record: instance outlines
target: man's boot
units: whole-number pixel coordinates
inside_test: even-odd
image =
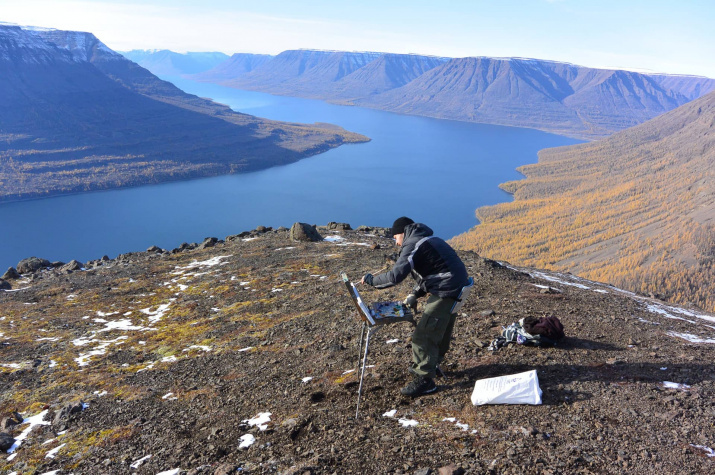
[[[421,377],[415,376],[412,382],[410,383],[401,390],[401,394],[406,396],[413,397],[417,397],[426,394],[432,393],[436,391],[437,387],[433,379],[426,377]]]

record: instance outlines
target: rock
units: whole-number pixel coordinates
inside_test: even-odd
[[[145,251],[148,253],[153,253],[162,252],[162,249],[159,247],[155,245],[150,247]]]
[[[0,277],[5,280],[17,279],[21,277],[21,276],[13,267],[9,267],[7,271]]]
[[[258,233],[264,233],[272,230],[272,227],[261,226],[257,226],[255,230]]]
[[[326,227],[330,230],[352,230],[351,226],[347,223],[329,222]]]
[[[213,473],[213,475],[228,475],[236,473],[236,472],[238,468],[239,467],[234,464],[229,463],[226,463],[219,465]]]
[[[0,451],[5,452],[11,448],[14,444],[15,440],[10,434],[6,433],[2,432],[4,433],[0,433]]]
[[[0,430],[6,430],[11,429],[17,425],[22,423],[24,419],[19,413],[13,411],[13,414],[9,417],[4,418],[0,424]]]
[[[487,317],[495,315],[495,314],[494,310],[490,310],[485,310],[480,312],[479,315],[481,317]]]
[[[421,468],[423,469],[419,469],[414,472],[414,475],[430,475],[432,472],[433,471],[429,468]]]
[[[441,475],[463,475],[464,473],[464,469],[455,465],[456,464],[451,464],[447,466],[444,466],[438,469],[438,474]]]
[[[71,415],[79,413],[83,410],[83,404],[84,403],[80,402],[75,404],[69,404],[56,413],[53,423],[55,425],[59,425],[67,421]]]
[[[12,289],[12,287],[10,283],[2,279],[0,279],[0,290],[8,290]]]
[[[32,257],[21,260],[17,266],[17,271],[21,274],[31,273],[41,269],[46,268],[51,266],[51,264],[48,260],[35,257]]]
[[[309,242],[317,242],[323,240],[322,236],[319,234],[315,226],[304,223],[297,222],[291,227],[290,234],[290,239],[294,241]]]
[[[84,266],[82,263],[76,260],[73,260],[68,263],[62,266],[61,269],[63,271],[76,271],[81,270]]]
[[[204,249],[212,247],[214,247],[218,240],[216,237],[208,237],[204,239],[204,240],[198,247],[198,249]]]
[[[55,261],[51,262],[51,267],[55,268],[59,268],[65,265],[65,263],[61,261]]]

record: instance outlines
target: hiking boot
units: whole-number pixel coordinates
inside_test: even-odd
[[[401,390],[401,394],[406,396],[413,397],[417,397],[421,395],[432,393],[436,391],[437,387],[433,379],[425,377],[415,377],[411,383],[410,383]]]

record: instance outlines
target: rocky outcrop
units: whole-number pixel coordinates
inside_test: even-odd
[[[323,237],[319,233],[316,228],[316,226],[305,223],[295,222],[290,230],[290,239],[294,241],[305,242],[313,242],[322,241]]]
[[[15,441],[15,439],[10,434],[3,432],[4,433],[0,433],[0,451],[6,452],[8,450],[14,445]]]
[[[332,230],[352,230],[350,224],[346,223],[333,222],[329,222],[327,225],[327,229]]]
[[[5,280],[17,279],[21,277],[21,275],[12,267],[10,267],[0,278],[4,279]]]
[[[0,279],[0,290],[10,290],[12,287],[10,283],[2,279]]]
[[[76,260],[73,260],[68,263],[64,265],[60,268],[61,271],[70,272],[81,270],[84,266],[82,263]]]
[[[22,260],[18,263],[17,267],[17,271],[21,274],[31,273],[44,268],[51,267],[51,263],[48,260],[35,257],[31,257]]]

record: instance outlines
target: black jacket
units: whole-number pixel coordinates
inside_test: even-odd
[[[426,225],[419,223],[409,224],[405,229],[403,243],[398,259],[391,271],[373,276],[373,286],[380,289],[393,286],[401,282],[411,273],[417,282],[415,293],[419,298],[427,293],[441,297],[457,298],[462,288],[468,283],[468,276],[465,266],[454,250],[443,240],[433,235],[433,231]]]

